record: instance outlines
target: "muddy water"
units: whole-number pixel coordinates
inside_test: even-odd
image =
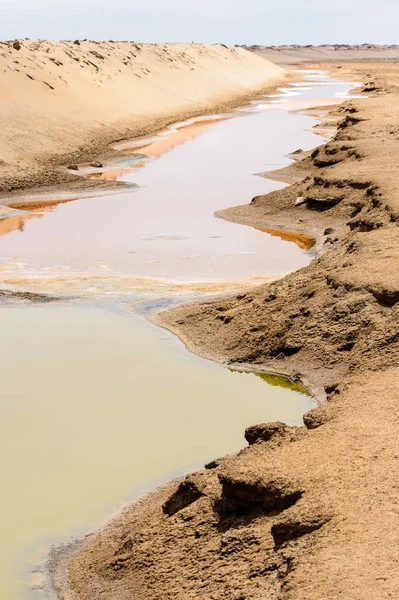
[[[44,558],[49,546],[98,523],[132,497],[169,478],[202,466],[206,460],[235,451],[244,445],[243,428],[253,423],[279,419],[297,424],[312,402],[308,396],[282,387],[272,387],[253,374],[235,373],[189,354],[177,339],[132,313],[125,312],[116,304],[60,307],[9,308],[0,312],[1,343],[0,360],[2,366],[0,440],[2,471],[0,578],[4,599],[40,598],[42,593],[29,588],[40,583],[40,574],[32,573]]]
[[[221,283],[284,272],[308,264],[311,240],[302,234],[237,226],[212,217],[215,210],[250,200],[251,196],[280,186],[250,174],[288,164],[284,155],[298,147],[309,148],[320,143],[320,138],[307,130],[316,120],[293,112],[297,108],[312,104],[315,97],[325,101],[351,86],[322,81],[318,87],[289,90],[281,97],[255,103],[232,118],[166,131],[156,139],[139,141],[140,151],[150,157],[128,170],[124,167],[116,176],[143,186],[135,192],[68,203],[0,222],[0,259],[4,282],[17,280],[22,288],[58,289],[84,295],[92,287],[107,294],[96,300],[75,301],[70,304],[3,306],[0,311],[0,350],[1,388],[0,454],[2,463],[0,582],[3,597],[8,600],[42,600],[40,565],[52,543],[57,544],[103,521],[130,499],[172,477],[202,466],[207,459],[238,450],[244,445],[243,432],[247,425],[276,419],[299,425],[302,414],[315,403],[304,391],[277,379],[234,372],[191,355],[176,338],[132,311],[131,281],[137,278],[164,281],[163,296],[172,293],[168,281]]]

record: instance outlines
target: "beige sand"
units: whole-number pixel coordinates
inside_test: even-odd
[[[0,107],[0,193],[38,186],[58,184],[84,185],[74,172],[66,172],[65,167],[72,163],[91,160],[103,155],[108,143],[153,131],[171,122],[195,115],[211,112],[220,106],[233,104],[286,76],[282,69],[240,48],[230,48],[221,45],[179,44],[156,45],[125,42],[72,42],[23,41],[16,43],[0,42],[0,62],[1,84]],[[86,180],[85,185],[96,185]]]

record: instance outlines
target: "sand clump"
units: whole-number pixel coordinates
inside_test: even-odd
[[[79,162],[98,164],[105,157],[121,157],[118,153],[107,148],[110,143],[155,131],[175,121],[233,106],[286,76],[282,69],[240,48],[231,48],[221,45],[183,44],[139,44],[132,42],[61,41],[57,42],[23,40],[14,42],[0,42],[0,69],[2,80],[0,107],[0,195],[45,186],[96,186],[96,182],[83,180],[77,173]]]
[[[214,461],[207,469],[166,486],[125,511],[100,530],[86,537],[77,549],[62,555],[53,566],[53,583],[60,593],[83,600],[102,597],[108,600],[148,599],[277,600],[357,600],[398,598],[399,594],[398,492],[399,380],[399,280],[397,268],[399,256],[399,191],[397,180],[399,68],[395,65],[350,65],[364,81],[364,88],[375,88],[368,99],[350,101],[332,111],[338,125],[337,135],[327,144],[290,168],[298,183],[242,206],[223,211],[221,217],[262,227],[297,228],[318,237],[319,256],[311,265],[276,282],[234,294],[169,310],[158,316],[162,323],[180,336],[195,352],[229,365],[283,371],[306,382],[321,399],[329,399],[304,417],[304,427],[288,427],[281,423],[263,424],[246,430],[249,446],[237,455]]]

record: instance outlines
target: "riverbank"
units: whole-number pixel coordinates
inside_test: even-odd
[[[2,147],[0,151],[0,198],[7,200],[12,195],[31,193],[36,190],[46,193],[108,187],[115,184],[82,179],[76,169],[81,162],[89,164],[122,157],[121,153],[110,148],[110,144],[154,132],[172,123],[204,114],[223,112],[244,103],[258,94],[269,90],[289,76],[286,71],[241,48],[232,48],[221,45],[183,44],[137,44],[133,42],[117,42],[69,41],[56,42],[23,40],[15,42],[0,42],[0,69],[2,73],[2,91],[0,124]]]
[[[229,365],[283,371],[306,382],[321,397],[326,394],[328,402],[304,416],[305,427],[291,428],[276,423],[247,429],[249,447],[236,456],[216,461],[206,470],[160,490],[136,506],[129,507],[106,527],[86,538],[81,547],[67,559],[68,585],[80,600],[103,594],[106,600],[136,598],[208,598],[228,600],[270,598],[293,600],[392,598],[398,596],[397,490],[399,359],[398,309],[399,281],[397,273],[399,202],[397,179],[399,71],[395,64],[345,66],[365,81],[364,90],[370,98],[347,102],[332,113],[339,120],[337,136],[293,167],[295,179],[301,172],[303,180],[244,206],[224,211],[222,217],[263,227],[299,228],[323,237],[323,251],[313,263],[279,281],[240,293],[173,309],[160,315],[161,323],[180,335],[196,352]],[[65,569],[54,574],[55,586],[60,585]]]

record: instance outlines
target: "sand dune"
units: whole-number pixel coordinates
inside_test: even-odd
[[[249,94],[286,75],[282,69],[241,48],[230,48],[222,45],[178,44],[157,45],[128,42],[116,42],[64,41],[56,43],[26,40],[19,42],[0,42],[0,191],[7,192],[23,187],[54,183],[73,178],[71,174],[63,174],[55,169],[60,165],[92,159],[111,141],[143,133],[176,119],[210,111],[218,105]]]

